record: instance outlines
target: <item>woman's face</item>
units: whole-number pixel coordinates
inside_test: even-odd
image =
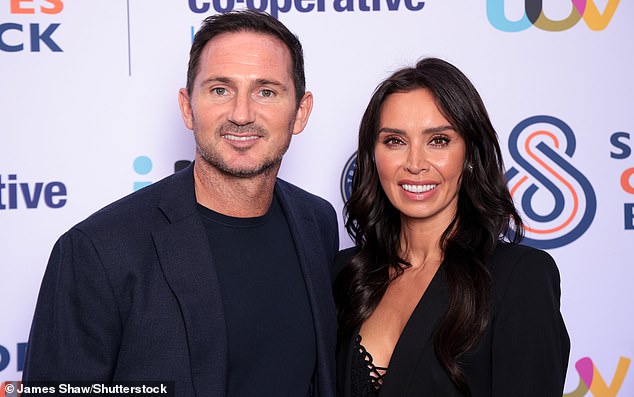
[[[443,229],[450,223],[456,211],[459,190],[466,148],[463,138],[451,125],[439,110],[430,91],[423,89],[416,89],[411,92],[390,94],[383,103],[379,115],[379,132],[375,147],[375,159],[381,186],[394,207],[399,210],[404,222],[417,221],[432,222],[436,226]]]

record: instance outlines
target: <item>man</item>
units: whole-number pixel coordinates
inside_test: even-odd
[[[243,11],[208,17],[196,35],[191,49],[186,88],[179,91],[179,102],[185,125],[194,132],[196,144],[195,162],[186,169],[114,203],[74,227],[56,242],[44,277],[32,327],[24,374],[24,381],[174,381],[177,396],[334,396],[334,353],[336,321],[330,290],[330,264],[338,247],[336,218],[332,205],[275,177],[292,136],[304,130],[312,108],[312,94],[305,91],[302,47],[296,37],[274,18],[262,13]]]

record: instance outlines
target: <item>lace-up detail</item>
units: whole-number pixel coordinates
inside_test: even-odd
[[[380,390],[388,368],[375,366],[372,357],[361,343],[361,336],[357,335],[355,339],[354,354],[352,360],[351,383],[352,397],[371,397],[378,396]]]

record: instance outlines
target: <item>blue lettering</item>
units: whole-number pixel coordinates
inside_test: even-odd
[[[195,0],[189,0],[189,6],[191,11],[197,13],[205,13],[209,11],[210,6],[208,2],[203,2],[202,6],[200,7],[197,6],[197,1]]]
[[[22,25],[14,23],[5,23],[0,25],[0,50],[7,52],[17,52],[22,51],[24,47],[23,44],[19,44],[13,45],[8,44],[4,41],[3,36],[4,32],[11,30],[16,30],[22,32]]]
[[[25,359],[26,355],[27,343],[17,343],[17,362],[16,367],[17,371],[23,371]],[[0,372],[6,369],[10,363],[11,357],[9,350],[5,346],[0,345]],[[0,390],[0,396],[4,396],[4,390]]]
[[[44,202],[48,207],[56,209],[65,206],[67,199],[67,187],[61,182],[55,181],[50,183],[38,182],[31,184],[22,182],[18,182],[16,174],[8,174],[6,183],[2,183],[2,175],[0,175],[0,210],[11,209],[18,209],[19,196],[22,198],[25,208],[30,209],[37,208],[43,196]]]
[[[357,0],[356,2],[359,11],[365,12],[376,11],[381,11],[381,0]],[[350,12],[355,10],[355,0],[334,0],[333,5],[335,12]],[[424,1],[406,0],[404,2],[406,8],[411,11],[417,11],[423,9],[425,3]],[[401,5],[401,0],[385,0],[385,3],[389,11],[398,11]]]
[[[625,203],[624,206],[624,226],[625,230],[634,230],[634,203]]]
[[[400,0],[386,0],[388,8],[388,10],[393,11],[398,10],[399,8]]]
[[[335,0],[334,5],[333,3],[335,11],[339,12],[348,11],[354,11],[353,3],[352,0]],[[345,7],[343,4],[345,1]]]
[[[315,4],[312,3],[311,0],[294,0],[294,4],[296,9],[300,12],[305,13],[310,12],[315,8]],[[317,1],[318,11],[323,11],[324,9],[324,0],[319,0]],[[306,5],[301,4],[306,2]]]
[[[40,52],[40,41],[44,42],[49,49],[54,52],[62,52],[62,50],[54,41],[51,37],[52,33],[61,25],[59,24],[55,23],[48,26],[45,31],[41,35],[39,32],[39,24],[30,24],[31,50],[33,52]]]
[[[268,11],[271,16],[278,18],[281,13],[286,13],[294,9],[299,12],[303,13],[307,13],[315,11],[320,12],[325,12],[325,0],[214,0],[210,1],[192,0],[188,0],[190,11],[197,13],[206,13],[212,7],[214,12],[223,13],[232,11],[236,5],[242,5],[247,9],[259,11]],[[426,1],[416,0],[333,0],[333,7],[336,12],[354,12],[356,7],[357,11],[365,12],[380,11],[383,3],[389,11],[398,11],[402,6],[410,11],[421,11],[425,6]],[[503,0],[488,0],[491,1],[497,1],[497,5],[502,4]],[[194,28],[191,27],[192,41],[194,37]],[[46,41],[44,37],[38,37],[42,41]],[[47,35],[48,38],[54,29],[52,29]],[[490,10],[497,10],[494,6]],[[530,21],[525,17],[530,26]]]
[[[9,189],[9,208],[12,209],[16,209],[17,207],[17,187],[15,183],[11,183],[8,187]],[[9,182],[10,181],[15,181],[17,176],[15,175],[8,175]]]
[[[425,6],[425,2],[424,1],[418,2],[415,5],[412,0],[405,0],[405,4],[407,9],[411,11],[417,11],[421,10]]]
[[[66,198],[65,198],[67,194],[66,187],[63,183],[59,182],[52,182],[47,184],[45,188],[45,202],[48,207],[53,208],[60,208],[64,206],[67,202]]]
[[[281,7],[279,5],[277,0],[271,0],[271,8],[270,15],[277,19],[280,11],[285,13],[291,10],[292,1],[290,0],[283,0],[283,3]]]
[[[227,5],[226,7],[222,7],[221,2],[221,0],[213,0],[213,7],[216,12],[222,13],[231,11],[234,7],[234,0],[227,0]]]
[[[6,184],[2,183],[2,178],[0,174],[0,210],[2,210],[6,209],[6,205],[2,202],[2,191],[6,186]]]
[[[54,32],[61,24],[54,23],[49,25],[40,35],[40,24],[29,24],[31,51],[34,52],[40,52],[40,42],[43,42],[52,52],[62,52],[62,50],[51,37]],[[24,44],[23,43],[12,45],[5,42],[3,36],[6,31],[13,30],[23,32],[23,26],[15,23],[5,23],[0,25],[0,50],[7,52],[18,52],[24,50]]]
[[[260,0],[260,6],[256,7],[254,3],[255,3],[256,0],[246,0],[247,8],[251,10],[264,11],[266,11],[268,4],[268,0]]]
[[[27,347],[28,343],[18,343],[17,346],[17,368],[16,368],[19,372],[23,371],[26,354]]]
[[[9,351],[4,347],[5,346],[0,345],[0,372],[4,370],[9,365],[10,357]]]
[[[23,197],[27,208],[36,208],[42,191],[43,183],[35,183],[35,187],[32,197],[30,193],[30,188],[28,183],[20,183],[21,188]]]
[[[624,141],[630,139],[630,134],[625,132],[617,132],[612,134],[610,138],[610,142],[616,149],[620,149],[620,153],[610,152],[610,157],[616,159],[624,159],[628,158],[631,154],[631,149],[629,145]]]

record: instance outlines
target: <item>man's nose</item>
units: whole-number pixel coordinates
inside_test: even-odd
[[[254,122],[254,111],[252,98],[247,94],[238,94],[235,98],[233,102],[233,106],[231,112],[229,116],[229,120],[237,125],[245,125]]]

